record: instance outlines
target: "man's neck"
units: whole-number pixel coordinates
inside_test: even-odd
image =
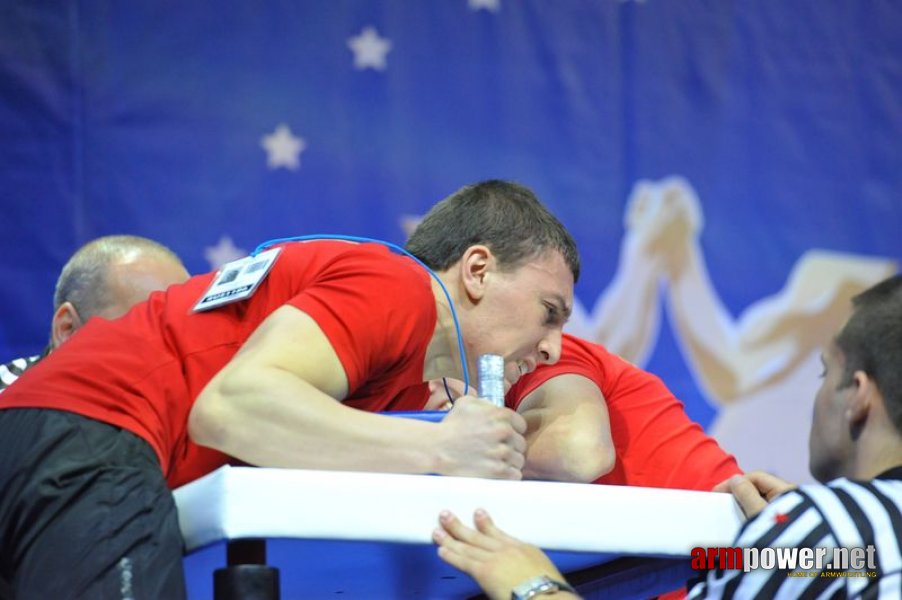
[[[436,321],[435,330],[427,349],[424,365],[424,379],[429,380],[448,376],[462,379],[461,357],[458,342],[458,335],[448,298],[437,282],[433,278],[432,283],[432,289],[436,304]],[[447,281],[445,273],[439,273],[458,312],[460,308],[455,297],[455,289],[452,282]]]
[[[868,480],[876,478],[887,471],[902,466],[902,437],[895,435],[885,435],[877,439],[875,435],[870,439],[870,443],[862,443],[860,450],[857,454],[851,478],[862,480]]]

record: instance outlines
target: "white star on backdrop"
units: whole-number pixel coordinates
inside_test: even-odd
[[[468,0],[468,5],[471,10],[475,11],[483,9],[493,12],[498,12],[500,9],[500,0]]]
[[[373,26],[366,26],[358,36],[348,38],[347,44],[354,54],[354,67],[359,70],[370,68],[381,71],[387,67],[387,53],[391,50],[392,44],[390,40],[381,37]]]
[[[292,170],[298,169],[300,165],[299,155],[306,147],[306,143],[303,138],[294,135],[286,124],[282,123],[278,125],[273,133],[261,137],[261,146],[267,151],[267,164],[270,169],[275,169],[282,167]]]
[[[215,246],[209,246],[205,248],[204,255],[212,270],[217,270],[223,265],[234,260],[245,257],[248,253],[243,249],[236,247],[229,236],[223,235]]]

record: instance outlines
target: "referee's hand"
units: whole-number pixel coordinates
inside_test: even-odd
[[[748,519],[752,518],[764,509],[768,503],[781,494],[798,486],[763,471],[754,471],[743,475],[736,475],[722,482],[712,489],[716,492],[729,492],[733,494]]]

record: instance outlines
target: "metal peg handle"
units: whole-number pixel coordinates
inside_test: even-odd
[[[478,388],[479,396],[490,401],[497,406],[504,407],[504,359],[501,355],[493,354],[483,354],[478,357],[477,369],[478,373]]]

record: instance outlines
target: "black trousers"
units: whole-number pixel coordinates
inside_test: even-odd
[[[186,595],[182,562],[183,548],[174,501],[153,450],[146,442],[127,431],[71,413],[40,409],[0,409],[0,598],[31,599],[89,598],[127,600],[185,599]]]

